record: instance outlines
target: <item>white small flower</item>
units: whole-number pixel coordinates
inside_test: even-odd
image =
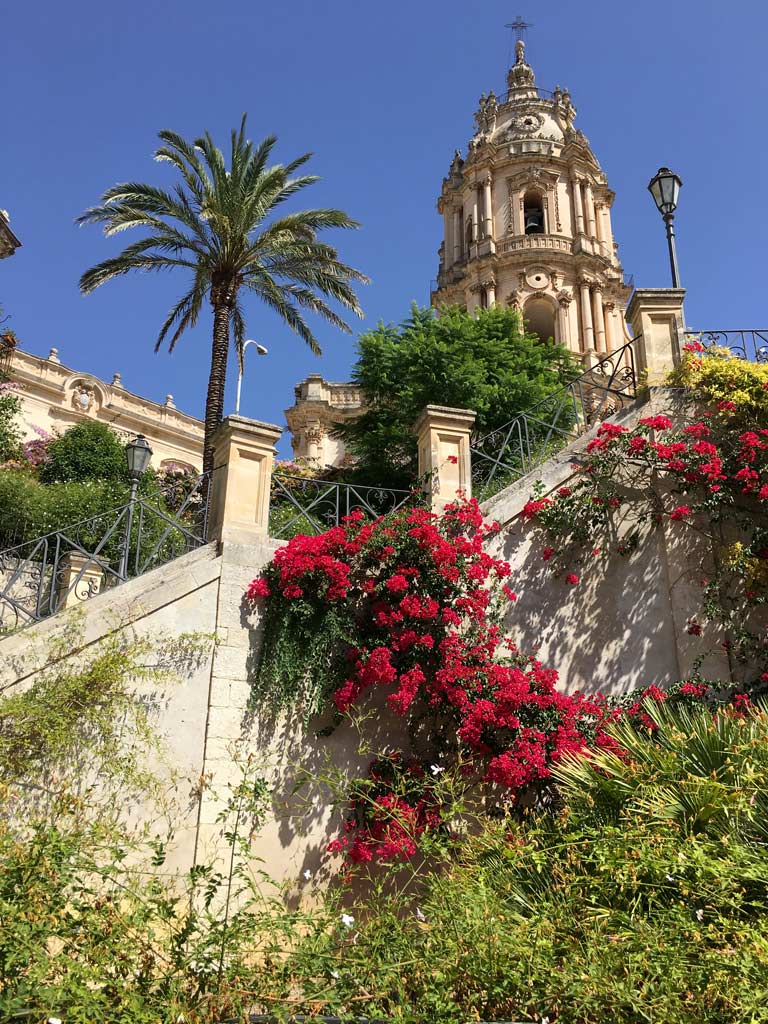
[[[415,913],[416,919],[422,922],[426,920],[426,917],[421,909],[417,907]]]
[[[346,914],[341,914],[341,920],[342,924],[346,927],[352,927],[356,919],[352,915]]]
[[[695,915],[698,921],[703,921],[704,917],[704,910],[700,908],[696,910]]]
[[[62,1024],[62,1020],[60,1018],[54,1017],[48,1017],[46,1021],[46,1024]]]
[[[312,872],[308,869],[304,869],[306,870],[302,873],[305,880],[309,881],[312,876]]]
[[[674,877],[669,874],[666,874],[665,878],[670,883],[675,881]]]
[[[434,776],[436,776],[445,770],[443,767],[436,764],[430,765],[430,770]]]
[[[339,974],[337,971],[333,970],[330,972],[330,976],[335,979],[339,979]]]

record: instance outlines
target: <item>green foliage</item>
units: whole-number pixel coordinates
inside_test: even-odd
[[[93,481],[115,481],[127,484],[129,480],[124,444],[115,432],[106,424],[89,420],[77,424],[51,440],[47,446],[47,459],[39,467],[39,477],[43,483],[59,483]]]
[[[0,469],[0,549],[38,538],[51,532],[74,527],[85,520],[96,519],[79,537],[85,546],[97,543],[107,526],[107,514],[125,504],[130,493],[126,482],[89,480],[43,485],[29,472]]]
[[[416,475],[416,442],[411,428],[427,403],[476,410],[476,429],[482,433],[501,426],[555,391],[577,373],[566,350],[522,331],[519,313],[502,305],[472,313],[458,307],[440,309],[440,314],[413,306],[409,317],[399,325],[381,325],[361,336],[358,346],[359,354],[352,380],[361,387],[366,411],[358,418],[338,429],[359,464],[358,478],[374,484],[409,487]]]
[[[299,998],[296,1011],[379,1017],[395,1022],[538,1021],[545,1017],[566,1024],[662,1022],[666,1024],[724,1024],[731,1021],[768,1022],[768,848],[764,841],[767,720],[763,714],[728,718],[659,712],[659,745],[622,728],[615,737],[631,744],[631,758],[572,761],[558,773],[570,802],[558,816],[532,816],[516,823],[483,819],[470,828],[459,845],[449,835],[441,848],[434,836],[422,851],[429,865],[396,886],[393,878],[371,879],[368,893],[347,905],[354,922],[347,930],[334,923],[330,903],[326,923],[307,935],[284,967],[283,982]]]
[[[23,452],[21,441],[21,432],[16,421],[20,412],[21,406],[18,394],[11,382],[4,373],[0,370],[0,464],[7,461],[20,458]]]

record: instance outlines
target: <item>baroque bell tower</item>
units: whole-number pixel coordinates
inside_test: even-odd
[[[445,224],[437,285],[431,295],[432,305],[457,304],[473,309],[501,303],[519,308],[529,329],[545,340],[551,337],[590,364],[629,341],[623,314],[632,288],[626,286],[612,231],[610,211],[614,196],[584,134],[573,127],[576,113],[569,91],[558,87],[551,94],[537,88],[533,70],[526,60],[521,31],[527,26],[517,21],[516,63],[508,71],[506,97],[482,94],[475,117],[476,128],[465,157],[457,149],[437,203]]]

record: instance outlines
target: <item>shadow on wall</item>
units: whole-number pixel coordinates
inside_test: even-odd
[[[680,678],[674,618],[664,539],[661,529],[641,525],[639,548],[627,557],[603,551],[595,557],[586,552],[584,563],[567,568],[580,576],[575,587],[565,583],[565,572],[557,578],[542,558],[543,532],[516,518],[499,537],[492,552],[506,558],[512,566],[512,587],[518,594],[518,602],[511,606],[505,620],[506,630],[524,654],[533,653],[545,666],[558,670],[561,690],[617,693],[649,684],[666,685]],[[615,550],[616,539],[609,541]]]
[[[272,820],[268,820],[259,836],[259,844],[264,846],[265,861],[282,856],[284,879],[290,883],[285,902],[294,909],[316,890],[321,891],[337,878],[341,859],[327,854],[328,843],[343,834],[344,819],[349,815],[347,792],[350,781],[367,775],[369,763],[383,751],[410,747],[407,719],[400,719],[386,708],[386,693],[380,688],[371,693],[357,720],[345,719],[332,730],[333,717],[330,711],[305,723],[300,712],[275,715],[262,708],[250,708],[243,714],[239,744],[243,750],[257,754],[270,784]],[[254,679],[260,645],[260,631],[250,628],[249,676]],[[244,623],[247,629],[251,608],[243,601]]]

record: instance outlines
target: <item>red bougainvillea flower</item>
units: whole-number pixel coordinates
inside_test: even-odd
[[[669,513],[669,518],[674,521],[682,521],[693,514],[693,510],[687,506],[683,505],[677,507]]]
[[[270,597],[271,591],[267,582],[263,577],[258,577],[251,582],[246,591],[247,600],[254,601],[260,598]]]
[[[565,578],[565,582],[570,585],[574,586],[579,583],[579,576],[574,573],[568,573]]]

